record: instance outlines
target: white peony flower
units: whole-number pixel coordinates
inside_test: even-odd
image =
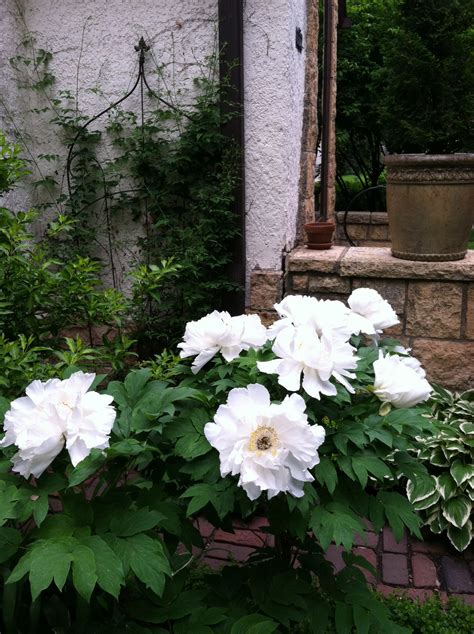
[[[181,350],[180,354],[181,358],[197,356],[192,365],[192,371],[196,373],[213,357],[220,351],[226,361],[231,361],[239,356],[242,351],[260,347],[267,341],[267,332],[258,315],[243,315],[231,317],[229,313],[215,311],[196,321],[187,323],[183,340],[178,346]]]
[[[376,334],[373,325],[367,319],[355,313],[341,302],[336,300],[319,300],[314,297],[294,295],[285,297],[280,303],[274,305],[281,318],[268,328],[269,338],[274,338],[284,329],[288,327],[307,325],[312,326],[320,337],[330,329],[334,335],[347,341],[353,334],[358,334],[362,331],[367,334]]]
[[[292,327],[288,326],[277,335],[272,348],[278,359],[270,361],[256,363],[259,370],[265,373],[278,374],[278,381],[282,386],[291,391],[299,390],[301,383],[301,374],[303,374],[302,387],[312,397],[320,400],[320,394],[331,395],[337,395],[336,386],[329,380],[333,377],[342,384],[353,394],[353,389],[347,379],[356,378],[350,371],[355,369],[357,365],[357,358],[355,354],[355,348],[343,339],[333,335],[332,331],[328,330],[319,337],[314,328],[308,325],[303,325],[298,327]]]
[[[432,391],[431,387],[427,380],[415,369],[406,362],[406,358],[395,355],[389,355],[385,356],[380,350],[378,360],[374,362],[375,381],[373,390],[377,397],[384,403],[389,403],[398,408],[408,408],[428,399]]]
[[[26,396],[12,401],[10,410],[5,414],[4,430],[6,434],[0,444],[3,448],[15,444],[19,450],[13,458],[13,470],[27,478],[31,475],[39,477],[66,445],[73,467],[87,457],[93,448],[103,449],[109,446],[109,437],[116,415],[114,408],[110,404],[114,397],[88,391],[96,375],[77,372],[65,380],[53,379],[45,382],[33,381],[26,390]]]
[[[348,299],[348,303],[353,312],[369,321],[376,333],[380,334],[383,329],[390,327],[400,322],[397,316],[391,305],[374,289],[366,288],[358,288],[352,292]],[[372,334],[372,333],[361,330],[367,334]]]
[[[417,373],[420,378],[425,378],[426,373],[422,366],[420,361],[414,357],[410,356],[411,347],[408,349],[401,345],[398,345],[393,348],[394,352],[401,356],[402,363],[411,368]]]
[[[204,434],[211,445],[219,451],[221,476],[240,475],[238,484],[243,487],[250,499],[257,499],[265,490],[270,498],[281,492],[289,493],[296,497],[302,497],[304,483],[314,479],[309,470],[320,462],[317,450],[325,438],[325,429],[317,425],[309,425],[305,409],[305,403],[301,396],[294,394],[285,398],[281,404],[271,404],[269,392],[263,385],[252,384],[244,388],[235,388],[229,392],[227,403],[219,407],[213,421],[205,425]]]

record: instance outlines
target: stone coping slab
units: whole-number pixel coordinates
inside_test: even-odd
[[[388,216],[386,212],[351,211],[347,212],[347,224],[388,225]],[[344,218],[345,212],[336,212],[336,216],[338,223],[342,223]]]
[[[404,260],[392,257],[390,247],[352,247],[334,246],[328,251],[314,251],[302,246],[292,251],[288,256],[287,271],[293,272],[337,273],[344,277],[359,277],[438,280],[474,281],[474,250],[468,251],[466,257],[462,260],[450,262],[425,262]]]

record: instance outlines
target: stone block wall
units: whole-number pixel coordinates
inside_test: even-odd
[[[250,310],[261,314],[267,322],[275,318],[273,304],[285,294],[308,294],[323,299],[335,299],[346,300],[353,289],[360,287],[374,288],[393,305],[401,323],[386,332],[397,338],[405,345],[411,347],[426,369],[430,380],[452,389],[466,389],[474,387],[474,251],[469,251],[465,259],[457,262],[416,262],[393,258],[386,247],[353,247],[335,246],[328,251],[312,251],[300,246],[287,256],[286,273],[283,280],[279,273],[260,271],[253,275]]]
[[[390,235],[387,212],[348,211],[346,219],[346,227],[347,233],[353,242],[359,246],[389,246],[390,242]],[[347,237],[344,231],[344,212],[337,212],[336,217],[337,224],[336,226],[335,243],[338,245],[348,246],[349,244]]]

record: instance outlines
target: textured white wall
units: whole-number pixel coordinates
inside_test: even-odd
[[[247,0],[244,19],[246,166],[247,254],[247,273],[257,268],[280,270],[282,265],[282,255],[294,243],[297,211],[304,87],[304,71],[305,53],[298,53],[295,44],[295,30],[300,27],[304,36],[306,29],[305,0]]]
[[[182,89],[184,93],[192,84],[192,80],[216,45],[217,0],[0,0],[0,95],[18,126],[31,132],[28,144],[34,154],[57,152],[61,145],[43,115],[29,113],[30,108],[39,105],[30,91],[17,90],[17,80],[8,67],[8,58],[23,51],[20,45],[27,29],[34,35],[37,45],[53,52],[52,71],[57,76],[57,89],[77,92],[79,109],[91,115],[123,95],[137,73],[137,58],[133,48],[142,34],[152,45],[155,60],[168,66],[167,81],[172,92]],[[247,273],[257,268],[280,270],[283,252],[294,242],[297,208],[304,83],[304,53],[296,51],[295,32],[297,26],[305,33],[305,0],[247,0],[245,4],[244,27],[244,53],[246,155]],[[19,191],[8,202],[19,208],[36,199],[30,191],[27,197]],[[13,126],[0,103],[0,126],[10,131]],[[146,62],[152,87],[166,88],[152,72],[152,62]],[[128,237],[140,230],[124,218],[122,234]],[[100,96],[90,91],[98,86],[104,93]],[[139,103],[133,100],[126,103],[130,109]]]
[[[26,133],[24,139],[32,155],[62,153],[62,158],[58,163],[58,180],[63,182],[66,151],[60,137],[61,131],[49,123],[51,112],[40,114],[30,112],[32,108],[45,106],[45,96],[17,88],[21,75],[15,75],[9,68],[8,59],[16,54],[25,55],[25,48],[20,44],[27,34],[34,36],[36,49],[52,51],[51,72],[56,76],[55,91],[70,91],[77,96],[77,105],[80,112],[92,117],[122,96],[132,87],[138,73],[138,57],[134,47],[142,35],[152,48],[146,59],[147,78],[150,85],[169,100],[175,100],[182,104],[192,100],[193,78],[208,71],[206,59],[217,49],[217,0],[68,0],[0,0],[0,56],[2,67],[0,87],[5,98],[0,107],[0,126],[11,132],[16,125]],[[136,256],[136,240],[142,233],[142,225],[130,219],[131,213],[125,213],[120,217],[115,216],[114,257],[120,287],[128,287],[127,263]],[[15,209],[55,199],[57,192],[50,194],[43,189],[36,191],[15,191],[7,196],[7,202]],[[98,242],[107,246],[104,218],[98,210]],[[123,104],[126,109],[139,112],[139,90]],[[41,234],[53,214],[43,213],[36,227],[37,234]],[[91,125],[90,130],[104,129],[103,119]],[[51,169],[51,164],[38,161],[45,174]],[[106,260],[106,252],[98,246],[96,255]],[[111,154],[111,147],[102,150],[102,156]],[[157,65],[163,66],[161,76],[156,73]],[[37,171],[33,177],[41,178]]]

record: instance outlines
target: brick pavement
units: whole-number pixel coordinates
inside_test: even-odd
[[[377,572],[375,578],[370,572],[363,570],[369,582],[379,591],[384,594],[401,591],[413,598],[425,598],[436,592],[444,599],[449,595],[456,596],[474,606],[474,550],[472,546],[462,554],[458,553],[444,540],[422,542],[405,534],[400,542],[396,541],[390,528],[386,527],[377,535],[369,524],[365,539],[357,535],[354,553],[363,557],[373,565]],[[205,544],[203,551],[198,554],[200,561],[214,569],[219,569],[227,562],[243,562],[259,547],[271,545],[273,538],[261,529],[268,524],[264,518],[255,518],[248,524],[234,522],[234,532],[226,532],[220,529],[216,529],[201,517],[197,523]],[[336,571],[341,570],[344,565],[342,558],[342,548],[331,545],[326,554],[326,559],[332,563]]]

